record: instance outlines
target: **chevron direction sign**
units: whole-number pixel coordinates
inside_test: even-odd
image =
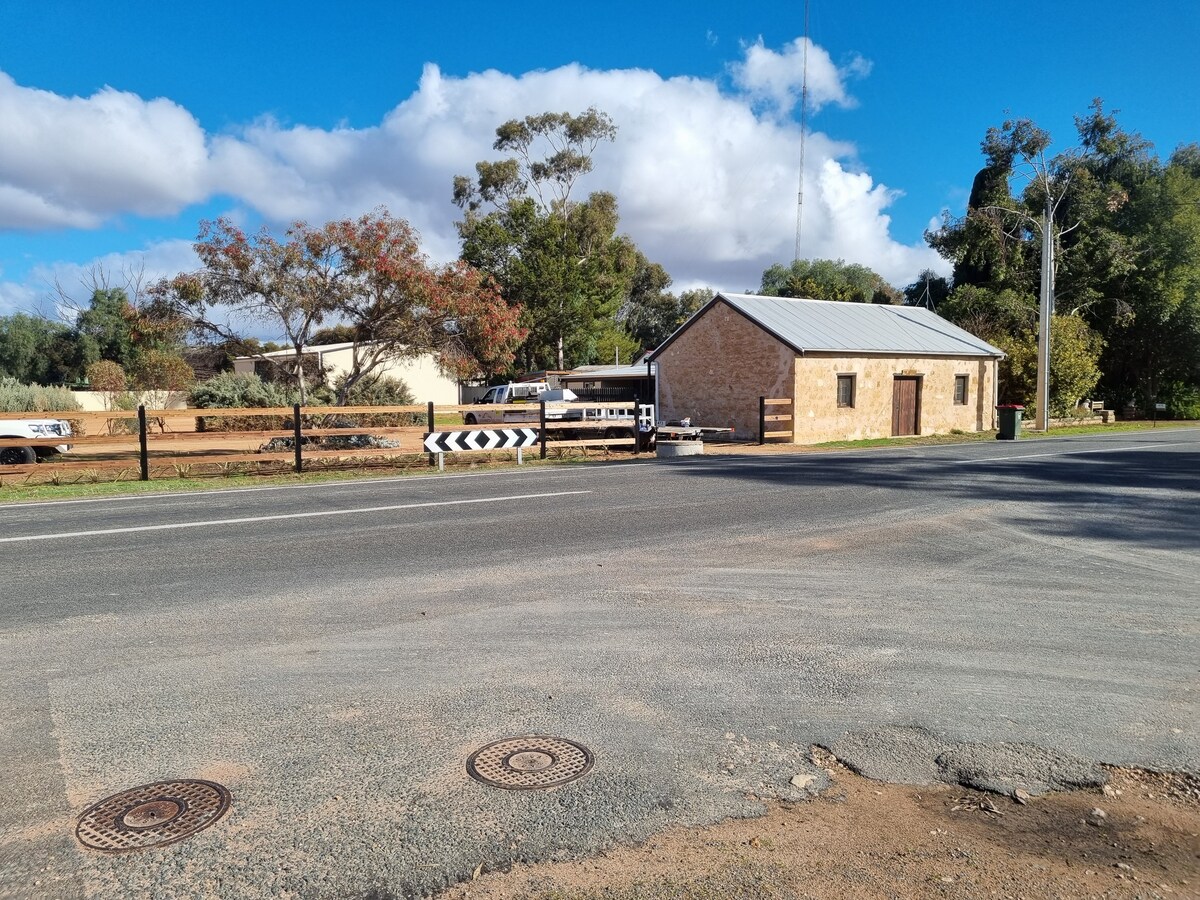
[[[434,432],[427,435],[424,440],[424,450],[433,453],[511,449],[518,449],[536,445],[539,441],[539,433],[537,429],[529,428],[517,429],[472,430],[445,432]]]

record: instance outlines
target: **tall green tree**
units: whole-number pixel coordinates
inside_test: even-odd
[[[517,352],[518,363],[526,369],[549,368],[592,362],[610,354],[622,341],[618,316],[638,269],[640,255],[629,238],[618,234],[619,219],[617,199],[608,192],[594,192],[581,202],[571,196],[580,178],[593,169],[592,154],[601,143],[615,140],[616,129],[608,115],[593,108],[580,114],[546,113],[504,123],[497,130],[493,149],[510,154],[505,159],[477,163],[475,177],[457,176],[452,197],[465,216],[457,225],[462,244],[462,259],[494,277],[507,303],[520,307],[528,336]]]
[[[921,306],[934,311],[938,310],[949,296],[951,289],[951,282],[946,278],[927,268],[919,273],[916,280],[905,287],[902,291],[905,305],[914,306]]]
[[[50,385],[75,382],[82,379],[87,365],[99,358],[96,346],[68,325],[21,313],[6,317],[0,317],[0,376],[7,375],[24,384]]]
[[[819,259],[815,260],[799,259],[787,266],[776,264],[764,271],[759,291],[763,295],[851,302],[894,304],[901,301],[903,295],[868,267],[839,260]]]
[[[76,329],[83,338],[92,344],[99,359],[116,363],[127,370],[135,364],[137,351],[132,334],[132,325],[136,314],[125,290],[121,288],[98,288],[93,291],[88,308],[81,311],[76,319]]]
[[[1114,407],[1135,403],[1145,409],[1161,391],[1187,392],[1200,382],[1200,147],[1182,147],[1164,165],[1144,138],[1123,128],[1098,99],[1076,120],[1077,144],[1051,156],[1051,137],[1028,120],[1014,120],[989,130],[981,146],[987,163],[977,176],[965,217],[946,217],[941,228],[926,234],[928,242],[955,265],[954,289],[939,311],[967,327],[983,324],[1017,339],[1025,326],[1012,310],[1036,306],[1041,251],[1038,221],[1049,194],[1053,197],[1056,271],[1055,312],[1075,328],[1075,317],[1099,337],[1074,342],[1080,354],[1097,353],[1100,376],[1096,390]],[[1078,334],[1059,340],[1051,330],[1052,384],[1054,355]]]
[[[639,351],[655,350],[680,326],[715,295],[710,288],[696,288],[678,294],[668,291],[673,280],[661,265],[651,262],[639,254],[639,261],[621,317],[625,327]]]

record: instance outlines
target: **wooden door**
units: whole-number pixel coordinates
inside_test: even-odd
[[[894,378],[892,432],[893,436],[915,435],[919,434],[920,414],[920,379],[916,377],[902,377],[898,376]]]

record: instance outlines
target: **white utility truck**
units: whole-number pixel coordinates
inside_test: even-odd
[[[57,454],[68,451],[72,446],[68,443],[50,443],[58,438],[68,438],[73,435],[69,422],[58,419],[10,419],[0,421],[0,441],[23,440],[35,441],[38,443],[25,446],[0,446],[0,465],[17,465],[33,463]]]
[[[545,382],[519,382],[491,387],[471,409],[462,415],[466,426],[540,425],[540,402],[546,402],[547,438],[554,440],[576,440],[596,437],[611,438],[637,438],[640,431],[631,410],[610,408],[609,404],[587,407],[571,389],[553,389]],[[639,419],[644,421],[648,429],[653,423],[653,406],[641,403]]]

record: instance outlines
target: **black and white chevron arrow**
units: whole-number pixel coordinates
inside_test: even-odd
[[[427,435],[424,441],[424,449],[431,453],[510,449],[517,449],[536,445],[539,441],[539,434],[536,429],[528,428],[518,429],[470,430],[446,432],[434,432]]]

